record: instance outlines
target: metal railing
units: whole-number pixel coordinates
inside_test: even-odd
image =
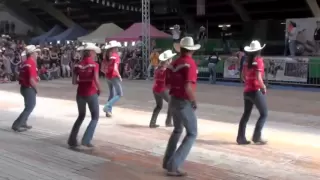
[[[264,59],[265,70],[265,74],[264,78],[267,85],[272,84],[287,85],[310,86],[316,87],[320,86],[320,57],[289,57],[265,56]],[[237,57],[229,56],[222,56],[221,59],[222,59],[216,66],[216,76],[218,81],[227,81],[240,82],[240,61]],[[197,56],[194,58],[198,60],[198,78],[202,80],[209,80],[209,71],[207,66],[208,62],[207,60],[208,56]]]

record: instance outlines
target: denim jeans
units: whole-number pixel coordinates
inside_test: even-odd
[[[267,114],[268,112],[266,100],[265,96],[259,89],[258,91],[248,92],[244,92],[244,112],[241,119],[239,124],[238,135],[238,139],[245,139],[245,136],[247,123],[249,119],[254,105],[256,106],[260,114],[260,115],[256,124],[253,136],[254,141],[255,140],[260,140],[263,127],[267,118]]]
[[[73,146],[77,144],[77,136],[82,123],[85,118],[86,114],[86,105],[88,104],[89,109],[91,113],[91,121],[88,126],[83,136],[82,140],[82,144],[86,145],[90,144],[92,139],[98,122],[99,116],[99,107],[98,96],[99,95],[95,94],[94,95],[85,97],[83,96],[78,96],[78,94],[76,98],[78,109],[78,113],[79,113],[78,117],[73,126],[68,142],[69,145]]]
[[[111,112],[112,112],[112,108],[115,103],[121,99],[119,98],[123,96],[123,92],[120,79],[118,78],[113,78],[111,79],[107,79],[107,81],[109,89],[109,95],[108,102],[106,103],[104,107],[104,111]]]
[[[155,67],[150,63],[147,70],[147,74],[148,78],[150,78],[154,75],[152,75],[152,71],[153,71]]]
[[[160,93],[153,92],[156,103],[156,107],[154,108],[150,123],[150,125],[155,125],[157,120],[157,118],[162,108],[163,104],[163,100],[165,100],[169,105],[170,98],[168,92],[169,91],[165,91]],[[170,109],[170,107],[168,107],[166,122],[166,124],[171,124],[172,115]]]
[[[296,41],[294,40],[289,40],[289,46],[290,56],[295,56],[296,52]]]
[[[172,97],[170,101],[170,107],[173,118],[174,129],[168,142],[166,151],[164,156],[163,163],[163,167],[169,171],[174,171],[178,170],[187,157],[195,141],[197,134],[197,118],[193,109],[190,101],[185,100]],[[183,131],[184,127],[186,130],[186,135],[177,150],[177,144]]]
[[[12,128],[19,128],[22,126],[27,124],[27,121],[34,108],[36,104],[36,94],[37,94],[34,88],[28,87],[22,87],[21,85],[20,92],[22,96],[23,96],[24,100],[25,107],[23,111],[15,121],[12,126]]]
[[[210,75],[209,79],[210,83],[215,84],[216,82],[216,64],[212,63],[209,63],[208,66],[209,73]]]

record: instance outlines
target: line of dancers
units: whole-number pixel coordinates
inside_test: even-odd
[[[169,139],[166,150],[164,155],[162,167],[167,171],[167,176],[186,176],[187,174],[180,169],[187,157],[196,139],[198,132],[196,111],[197,107],[196,91],[197,77],[198,72],[196,63],[192,56],[194,52],[201,48],[201,45],[195,44],[192,37],[183,37],[176,49],[180,55],[175,60],[171,60],[178,55],[170,50],[162,52],[159,57],[160,63],[158,67],[155,71],[155,78],[153,88],[153,93],[156,103],[149,125],[150,129],[159,127],[156,122],[164,100],[169,103],[165,125],[169,127],[174,126],[173,131]],[[107,117],[112,117],[112,107],[123,95],[121,83],[122,79],[119,72],[120,59],[117,48],[121,46],[118,42],[112,41],[101,49],[92,43],[87,43],[76,50],[82,51],[82,60],[74,66],[74,74],[72,82],[78,86],[76,100],[78,108],[78,117],[73,126],[68,140],[68,144],[72,149],[79,146],[77,139],[78,133],[86,114],[86,106],[88,105],[91,115],[91,120],[85,132],[81,141],[81,145],[88,147],[93,147],[92,141],[99,118],[99,105],[98,98],[102,91],[99,79],[99,70],[105,73],[109,90],[109,98],[103,109]],[[244,94],[244,112],[240,121],[238,133],[236,141],[240,145],[246,145],[251,143],[245,137],[246,126],[254,104],[259,111],[260,115],[255,128],[252,140],[255,144],[266,144],[267,142],[262,139],[262,130],[267,117],[266,92],[266,87],[262,78],[264,75],[264,67],[263,60],[260,54],[265,45],[261,46],[260,42],[256,41],[252,41],[250,45],[243,48],[247,53],[247,60],[243,68]],[[20,65],[19,82],[21,86],[20,92],[24,99],[25,107],[23,111],[13,124],[12,129],[17,132],[22,132],[33,128],[26,123],[36,104],[36,96],[38,92],[38,83],[36,69],[36,62],[38,49],[34,45],[30,45],[25,48],[23,54],[27,59]],[[104,61],[100,68],[98,63],[94,61],[96,55],[104,50]],[[184,128],[186,131],[186,135],[179,146],[177,145]]]

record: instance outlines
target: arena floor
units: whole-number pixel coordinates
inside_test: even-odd
[[[10,131],[11,124],[23,107],[22,97],[18,94],[19,86],[14,83],[0,85],[0,152],[0,180],[5,179],[86,179],[101,180],[106,178],[121,180],[167,179],[161,169],[161,159],[172,128],[149,129],[147,126],[154,106],[154,102],[151,90],[152,82],[148,81],[123,81],[124,96],[116,107],[113,119],[106,119],[102,112],[100,116],[100,123],[95,136],[95,143],[97,147],[93,150],[70,151],[65,144],[72,125],[77,116],[77,110],[75,102],[75,91],[76,87],[71,85],[70,78],[46,82],[40,82],[39,95],[35,111],[29,121],[35,127],[31,131],[21,134],[15,134]],[[315,92],[283,90],[272,90],[267,91],[269,111],[268,121],[263,135],[270,143],[265,146],[239,146],[235,144],[237,125],[243,110],[242,93],[242,87],[199,84],[197,95],[199,106],[197,113],[199,120],[199,136],[184,168],[191,176],[186,179],[206,180],[217,179],[240,180],[259,180],[263,179],[282,180],[320,179],[319,130],[320,125],[319,116],[320,96]],[[258,115],[254,110],[247,133],[247,138],[251,138],[252,130]],[[101,105],[105,102],[108,94],[105,82],[102,80],[105,88],[100,98]],[[160,114],[159,119],[159,124],[164,125],[165,114]],[[15,169],[10,171],[10,167]]]

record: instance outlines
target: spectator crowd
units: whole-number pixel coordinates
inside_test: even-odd
[[[52,80],[62,78],[67,78],[72,76],[72,70],[74,66],[82,58],[81,52],[77,51],[77,47],[83,44],[79,42],[72,42],[64,44],[56,44],[54,45],[46,43],[35,46],[41,50],[38,56],[37,63],[38,75],[41,80]],[[152,51],[150,57],[150,62],[148,67],[144,67],[147,69],[147,74],[143,73],[143,68],[141,48],[141,43],[138,41],[135,46],[122,46],[119,50],[119,54],[121,58],[120,68],[120,72],[123,78],[133,79],[144,78],[150,78],[153,76],[153,72],[158,63],[158,58],[160,49],[156,49],[154,41],[152,44]],[[13,39],[8,35],[2,35],[0,41],[0,83],[6,83],[16,81],[19,73],[19,65],[25,59],[23,52],[26,45],[23,41]],[[101,65],[102,60],[105,58],[106,54],[103,53],[97,56],[96,61]],[[101,71],[101,76],[104,76]],[[104,45],[100,45],[101,48]]]

